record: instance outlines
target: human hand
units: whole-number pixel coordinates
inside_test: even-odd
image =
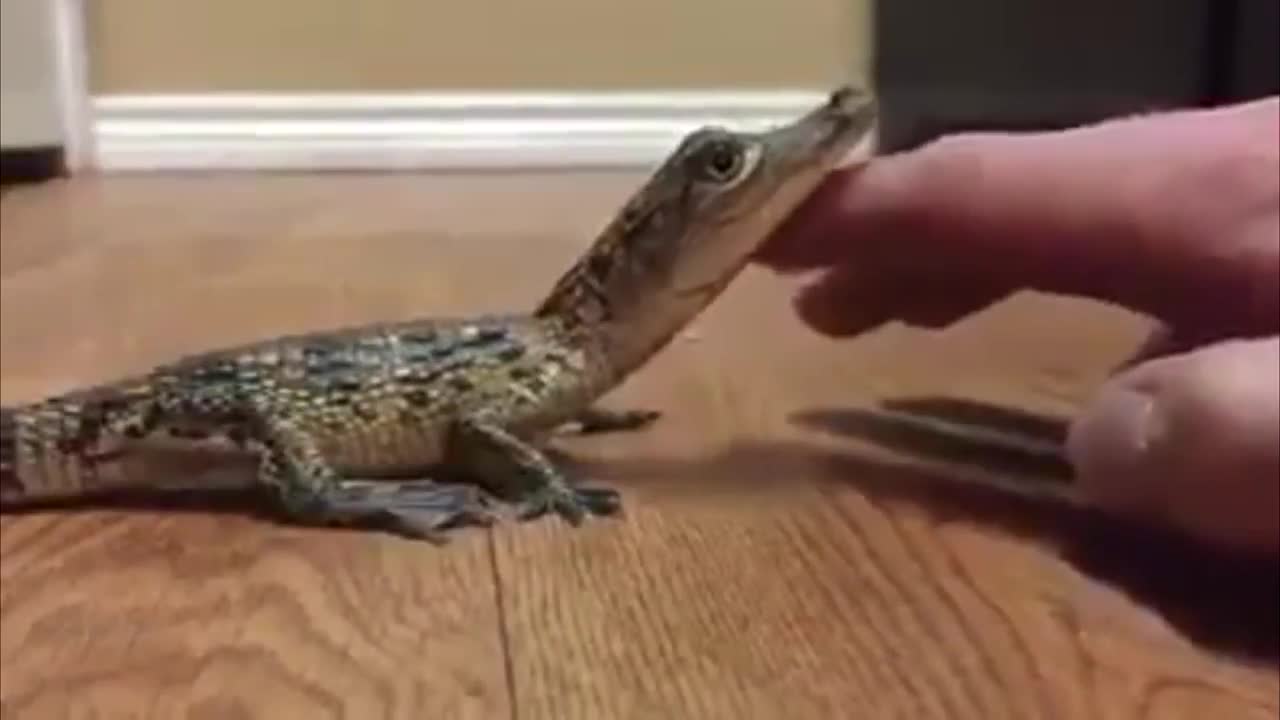
[[[1280,550],[1280,204],[1280,98],[1240,105],[1126,118],[1063,132],[954,135],[918,149],[838,172],[783,226],[757,257],[760,262],[782,271],[822,270],[796,297],[797,312],[811,327],[830,336],[849,337],[894,319],[921,326],[944,326],[1023,288],[1109,301],[1155,316],[1165,325],[1135,360],[1106,383],[1072,426],[1066,447],[1083,493],[1104,508],[1160,521],[1216,543],[1269,551]]]

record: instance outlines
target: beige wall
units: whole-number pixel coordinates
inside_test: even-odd
[[[247,91],[381,91],[455,89],[650,89],[704,87],[818,87],[865,75],[870,51],[865,42],[871,0],[228,0],[188,2],[169,0],[90,1],[91,85],[95,93]]]

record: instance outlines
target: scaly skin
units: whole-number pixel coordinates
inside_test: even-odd
[[[492,500],[511,501],[524,519],[552,512],[575,524],[590,514],[611,514],[620,507],[620,495],[612,489],[585,487],[567,477],[543,449],[551,432],[573,420],[586,432],[639,429],[658,418],[656,411],[604,411],[593,403],[655,355],[732,281],[757,246],[875,124],[874,101],[850,89],[840,89],[826,103],[790,125],[759,135],[706,127],[689,135],[531,314],[500,317],[422,320],[296,335],[187,357],[135,377],[0,411],[0,505],[13,506],[51,498],[88,498],[102,490],[167,485],[166,479],[134,477],[119,459],[135,442],[156,436],[226,439],[259,457],[258,483],[272,489],[287,517],[299,524],[386,524],[406,535],[437,540],[447,526],[492,521]]]

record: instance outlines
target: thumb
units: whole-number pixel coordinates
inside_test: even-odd
[[[1243,549],[1280,551],[1280,338],[1272,338],[1231,341],[1143,363],[1112,379],[1072,427],[1066,448],[1078,474],[1081,492],[1104,508],[1169,525],[1208,541]]]

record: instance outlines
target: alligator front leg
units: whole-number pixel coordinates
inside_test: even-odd
[[[578,487],[539,449],[512,434],[498,425],[481,419],[465,419],[456,424],[450,449],[451,464],[475,476],[478,480],[516,503],[518,517],[523,520],[539,517],[550,511],[554,511],[572,525],[579,525],[587,515],[612,515],[622,507],[618,491],[606,488]]]
[[[323,457],[311,436],[302,428],[277,415],[268,415],[261,418],[252,442],[260,454],[260,480],[275,489],[286,516],[294,522],[307,525],[359,525],[368,523],[388,525],[398,534],[439,543],[444,541],[443,531],[462,524],[490,525],[494,518],[480,489],[470,485],[445,485],[428,479],[372,480],[340,476]]]

